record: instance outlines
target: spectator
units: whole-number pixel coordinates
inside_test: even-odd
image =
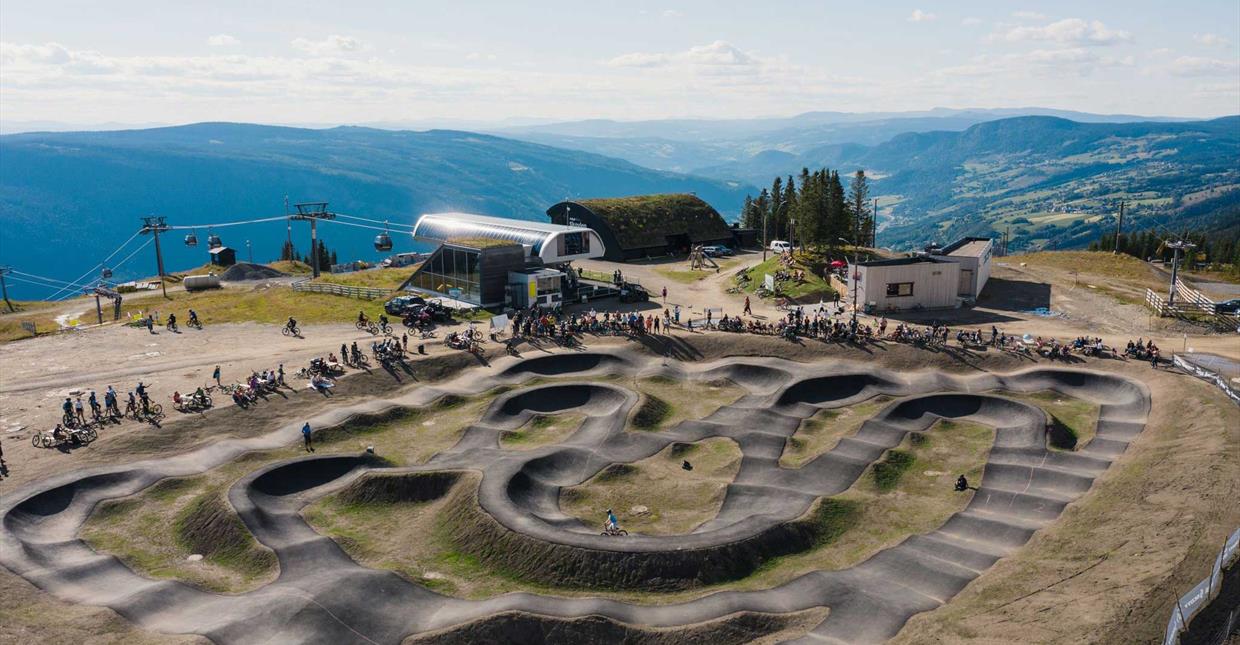
[[[301,430],[304,442],[304,447],[307,452],[314,452],[314,449],[312,445],[312,433],[310,423],[306,422]]]

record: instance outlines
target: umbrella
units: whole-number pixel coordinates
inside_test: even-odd
[[[847,265],[846,263],[840,260],[835,260],[830,263],[830,268],[841,268]]]

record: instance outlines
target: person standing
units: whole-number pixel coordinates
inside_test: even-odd
[[[74,405],[75,415],[78,422],[82,424],[85,424],[84,405],[80,395],[76,397]]]
[[[283,367],[283,364],[279,364],[277,372],[277,380],[278,384],[282,386],[285,385],[285,375]]]
[[[407,353],[408,349],[408,335],[405,331],[402,335],[402,351]]]
[[[668,295],[668,291],[666,285],[662,287],[662,297],[665,304],[666,304]]]
[[[307,452],[314,452],[314,449],[312,445],[312,431],[309,422],[306,422],[301,429],[302,436],[303,434],[304,447]]]
[[[221,369],[219,365],[215,365],[213,372],[212,377],[217,383],[217,387],[222,385],[221,380]]]
[[[744,302],[743,315],[752,315],[751,304],[749,296],[746,296]]]

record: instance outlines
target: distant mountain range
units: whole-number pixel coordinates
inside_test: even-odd
[[[1138,121],[1171,122],[1189,120],[1170,117],[1145,117],[1121,114],[1099,114],[1034,107],[991,109],[936,109],[910,112],[810,112],[784,118],[732,119],[674,119],[639,121],[590,120],[545,124],[534,124],[488,129],[502,136],[622,158],[646,167],[749,182],[769,182],[770,160],[782,158],[779,153],[796,155],[831,144],[853,144],[875,145],[907,132],[962,131],[981,122],[1024,116],[1052,116],[1082,122],[1129,122]]]
[[[283,214],[285,194],[292,202],[326,200],[333,211],[411,225],[421,212],[459,210],[525,219],[545,219],[545,208],[565,198],[606,197],[665,192],[694,192],[727,215],[737,214],[744,195],[756,189],[741,183],[698,178],[644,168],[615,158],[461,131],[407,132],[348,127],[321,130],[224,123],[205,123],[178,127],[106,132],[28,133],[0,137],[0,262],[33,273],[62,278],[74,278],[102,259],[139,228],[139,216],[164,215],[174,226],[226,222]],[[283,221],[215,230],[244,260],[249,239],[256,262],[275,258],[287,233]],[[369,241],[377,231],[325,223],[319,233],[343,260],[378,258]],[[201,265],[207,261],[205,243],[191,250],[178,242],[181,234],[164,240],[169,269]],[[147,251],[132,259],[118,278],[154,274],[153,252]],[[308,246],[305,224],[295,224],[294,241],[303,253]],[[408,235],[394,235],[398,251],[415,248]],[[198,229],[199,240],[205,240],[206,229]]]

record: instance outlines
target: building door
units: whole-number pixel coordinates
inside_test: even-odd
[[[958,295],[972,297],[974,271],[971,269],[964,269],[962,268],[959,274],[959,278]]]

